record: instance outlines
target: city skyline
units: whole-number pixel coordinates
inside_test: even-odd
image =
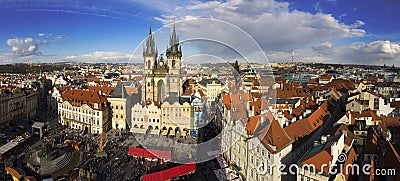
[[[295,61],[326,63],[340,63],[386,65],[399,65],[400,46],[398,37],[400,28],[399,24],[394,23],[399,11],[395,1],[373,2],[329,0],[321,1],[294,2],[288,1],[258,0],[250,1],[186,1],[159,1],[155,2],[125,1],[71,1],[67,3],[55,1],[2,1],[0,5],[1,13],[0,23],[3,27],[0,31],[0,63],[49,62],[75,61],[82,62],[129,62],[132,54],[141,41],[145,39],[150,23],[155,30],[171,24],[174,20],[178,22],[199,18],[212,18],[223,21],[239,27],[255,39],[268,58],[269,62],[286,62],[291,60],[292,52],[295,52]],[[183,55],[183,64],[185,58],[199,54],[208,54],[211,46],[187,46],[183,45],[183,49],[188,53]],[[196,35],[195,26],[188,26],[184,24],[176,26],[178,32],[183,38]],[[235,36],[235,32],[216,26],[211,32],[227,40],[232,40]],[[166,41],[167,37],[159,37],[156,36],[161,42]],[[161,50],[166,45],[156,42]],[[239,46],[243,46],[238,42],[232,41]],[[199,22],[199,26],[206,27]]]

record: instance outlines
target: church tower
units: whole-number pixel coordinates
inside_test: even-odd
[[[169,82],[168,80],[169,86],[169,95],[174,96],[179,96],[181,83],[180,82],[181,60],[182,54],[181,47],[179,43],[179,39],[176,33],[175,24],[174,24],[170,38],[169,42],[169,46],[168,46],[166,51],[168,70],[169,68]]]
[[[146,44],[143,47],[144,69],[143,73],[144,77],[144,84],[142,87],[142,100],[145,101],[149,100],[153,100],[154,94],[154,80],[153,80],[151,75],[153,74],[153,68],[156,63],[158,54],[156,44],[155,46],[154,38],[152,34],[151,26],[150,25],[149,32],[149,33],[146,40]]]
[[[179,40],[176,34],[175,25],[174,26],[170,37],[169,46],[167,46],[166,54],[167,60],[165,62],[162,54],[158,55],[157,48],[155,44],[153,35],[150,27],[148,36],[146,40],[146,45],[143,46],[144,70],[143,72],[144,76],[144,80],[142,88],[142,101],[146,101],[162,103],[166,98],[171,97],[180,97],[180,89],[181,81],[180,77],[181,61],[182,54],[180,45],[179,44]]]
[[[143,49],[144,65],[144,74],[147,75],[151,70],[154,65],[154,64],[157,59],[158,52],[155,44],[153,35],[152,34],[151,25],[150,27],[148,36],[146,40],[146,45],[143,45]]]

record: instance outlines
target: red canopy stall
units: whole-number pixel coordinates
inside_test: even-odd
[[[136,148],[131,147],[128,152],[128,155],[138,156],[140,157],[157,158],[168,160],[171,160],[171,151],[152,150],[148,149]]]
[[[146,181],[160,181],[169,180],[192,172],[196,170],[196,166],[195,162],[191,162],[186,164],[185,164],[175,167],[161,171],[149,174],[144,174],[143,176],[143,180]]]

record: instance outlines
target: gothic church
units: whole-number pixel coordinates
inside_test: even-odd
[[[151,26],[149,30],[149,34],[146,40],[146,45],[143,46],[144,68],[144,84],[142,88],[142,100],[148,101],[162,103],[165,98],[170,97],[179,97],[181,81],[180,76],[181,60],[182,54],[181,47],[179,44],[179,40],[176,34],[175,25],[174,25],[170,38],[169,45],[166,50],[166,56],[167,60],[165,62],[163,54],[158,55],[158,51],[154,41],[154,39],[151,28]]]

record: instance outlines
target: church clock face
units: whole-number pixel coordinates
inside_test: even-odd
[[[160,65],[163,66],[163,62],[161,60]]]

